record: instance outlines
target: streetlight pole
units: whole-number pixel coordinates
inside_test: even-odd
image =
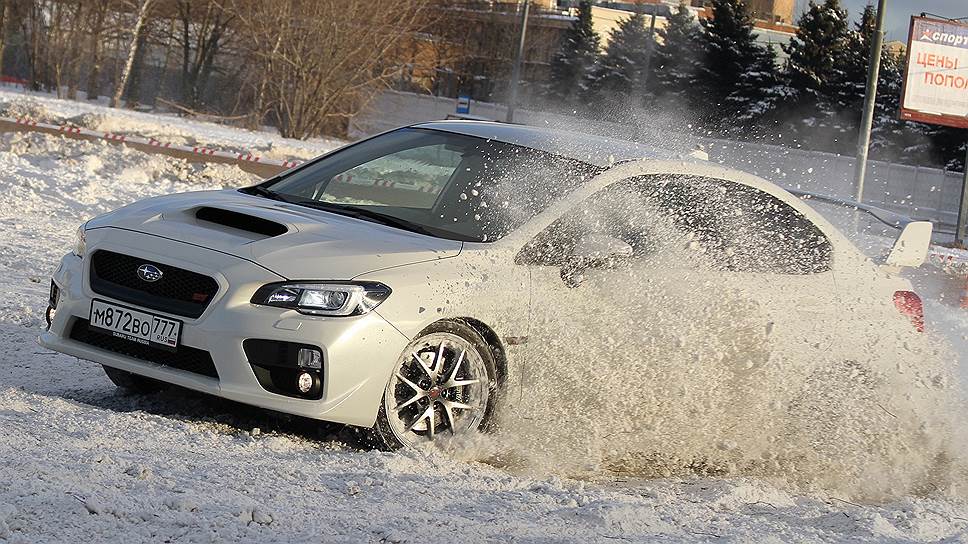
[[[858,138],[855,171],[856,202],[862,202],[870,140],[876,96],[884,34],[883,28],[886,10],[886,0],[878,0],[875,35],[874,33],[868,70],[863,113]]]
[[[514,61],[510,85],[506,119],[506,123],[512,123],[516,104],[520,75],[522,59],[523,59],[528,19],[530,4],[530,0],[523,0],[523,6],[521,20],[521,26],[518,46]]]
[[[643,87],[648,87],[648,83],[651,72],[651,65],[653,53],[655,46],[655,41],[656,9],[657,4],[652,4],[651,20],[649,30],[649,41],[647,45],[643,74]],[[645,92],[646,88],[641,89]]]
[[[959,212],[956,229],[956,241],[964,246],[968,246],[968,141],[966,141],[966,151],[964,167],[962,192],[960,201]]]

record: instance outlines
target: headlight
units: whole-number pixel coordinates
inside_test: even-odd
[[[83,257],[86,252],[86,237],[85,224],[83,224],[77,228],[73,250],[72,248],[72,254],[78,257]]]
[[[305,314],[332,316],[349,316],[365,314],[375,308],[389,296],[392,291],[384,284],[373,282],[335,283],[320,282],[271,283],[260,288],[250,300],[254,304],[293,309]]]

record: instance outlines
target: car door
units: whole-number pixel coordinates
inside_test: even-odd
[[[607,350],[609,336],[618,348],[630,335],[651,335],[655,342],[681,342],[676,328],[706,327],[724,335],[735,334],[734,349],[747,350],[751,367],[764,365],[770,356],[770,335],[822,352],[829,345],[822,333],[824,314],[836,306],[830,243],[816,226],[784,202],[755,188],[728,181],[679,176],[648,176],[621,181],[589,197],[531,240],[517,256],[517,264],[530,268],[532,287],[528,359],[534,369],[543,358],[567,356],[569,342],[581,352],[583,344]],[[605,338],[605,342],[590,342],[587,335]],[[525,372],[525,382],[538,376]]]

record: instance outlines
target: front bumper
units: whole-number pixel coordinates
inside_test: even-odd
[[[144,310],[183,321],[180,344],[209,352],[218,373],[217,379],[122,355],[70,339],[70,331],[78,319],[88,319],[92,299],[97,298],[130,305],[92,292],[89,283],[88,261],[69,254],[63,258],[52,278],[59,290],[56,312],[49,329],[39,337],[41,345],[56,351],[213,395],[264,408],[317,419],[362,426],[373,426],[393,365],[410,340],[374,312],[350,318],[309,316],[289,310],[253,305],[249,301],[256,289],[265,284],[285,279],[251,262],[219,252],[164,238],[117,229],[104,228],[88,231],[88,255],[101,248],[202,273],[215,278],[219,285],[218,293],[199,318],[191,319],[149,309]],[[323,394],[320,400],[300,399],[269,392],[260,385],[243,349],[245,339],[260,339],[307,344],[319,347],[323,354]]]

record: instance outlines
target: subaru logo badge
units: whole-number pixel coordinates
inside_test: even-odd
[[[151,264],[141,264],[137,270],[137,274],[140,279],[146,282],[152,283],[158,281],[163,276],[163,272],[157,267]]]

